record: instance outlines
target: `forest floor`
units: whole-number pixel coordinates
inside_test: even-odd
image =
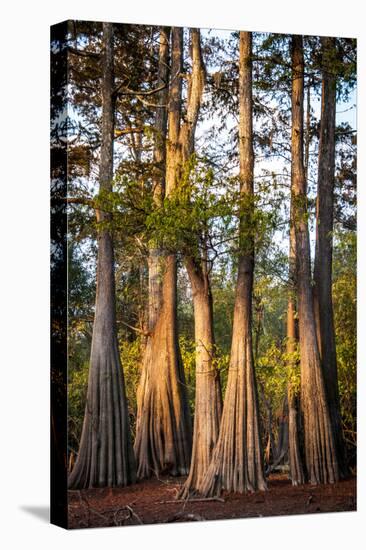
[[[352,478],[333,485],[314,486],[308,485],[293,487],[285,474],[273,474],[269,477],[268,491],[249,494],[223,494],[222,499],[201,501],[176,501],[175,496],[185,478],[167,478],[147,480],[125,488],[92,489],[77,491],[69,491],[69,528],[75,528],[166,523],[191,521],[262,517],[269,516],[346,511],[356,511],[356,479]]]

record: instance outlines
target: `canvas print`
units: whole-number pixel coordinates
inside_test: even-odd
[[[51,28],[51,312],[52,316],[51,425],[51,522],[71,529],[356,510],[356,74],[356,38],[76,21],[66,21]]]

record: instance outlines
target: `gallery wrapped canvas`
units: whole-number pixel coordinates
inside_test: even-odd
[[[51,28],[51,462],[51,522],[64,527],[79,528],[356,510],[356,39],[345,38],[67,20]]]

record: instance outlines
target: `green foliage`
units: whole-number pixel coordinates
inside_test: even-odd
[[[95,253],[93,245],[90,250],[86,244],[79,246],[74,243],[70,243],[68,249],[68,310],[71,319],[76,318],[76,319],[88,317],[94,304],[95,292],[95,283],[94,274],[91,269],[87,267],[89,260],[89,254]]]
[[[193,156],[182,169],[182,175],[171,195],[165,198],[161,208],[153,208],[146,220],[146,227],[150,238],[154,243],[167,250],[179,251],[183,253],[198,254],[197,245],[197,240],[210,233],[218,219],[224,219],[232,216],[232,205],[227,193],[220,193],[217,188],[218,184],[215,180],[212,168],[204,161],[199,161]]]
[[[283,350],[283,345],[279,347],[276,343],[272,343],[265,352],[258,360],[256,370],[258,381],[263,393],[271,402],[274,409],[279,408],[287,391],[288,375],[288,371]]]
[[[357,337],[357,303],[356,256],[357,252],[356,241],[356,236],[354,232],[338,233],[335,237],[333,272],[333,296],[337,357],[339,390],[340,392],[341,412],[344,424],[344,429],[346,440],[350,445],[350,453],[354,454],[354,446],[356,442],[356,419]]]
[[[182,360],[184,368],[186,385],[188,400],[192,416],[194,414],[195,402],[195,384],[196,380],[195,369],[195,342],[185,336],[180,336],[179,340],[179,344],[181,353]]]
[[[259,358],[268,349],[274,340],[277,345],[281,345],[285,335],[286,326],[287,292],[287,287],[285,283],[277,277],[278,264],[274,266],[275,271],[273,272],[271,263],[266,260],[262,266],[258,265],[258,272],[261,266],[261,273],[255,278],[254,287],[253,310],[253,328],[255,335],[254,341],[255,341],[256,354]],[[259,333],[259,342],[257,342],[258,335]],[[263,272],[265,267],[266,273]]]
[[[292,391],[295,395],[300,395],[300,386],[301,382],[300,371],[300,353],[298,341],[295,345],[295,351],[291,353],[284,352],[283,356],[283,360],[287,366],[287,380],[291,387]]]
[[[140,337],[131,342],[125,341],[120,342],[120,354],[122,367],[124,375],[130,422],[131,431],[134,438],[135,433],[137,408],[137,401],[136,397],[138,384],[140,379],[141,371],[142,351],[142,343]]]
[[[81,435],[86,402],[87,386],[89,367],[89,361],[86,361],[77,368],[73,367],[73,365],[69,363],[68,378],[68,442],[70,449],[77,452]]]

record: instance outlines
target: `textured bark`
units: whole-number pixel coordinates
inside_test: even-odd
[[[317,324],[317,335],[322,364],[327,397],[337,453],[337,457],[341,475],[346,475],[345,451],[340,410],[335,337],[332,294],[332,270],[334,187],[335,157],[336,90],[336,79],[331,64],[331,60],[334,56],[335,42],[333,38],[322,37],[323,60],[322,94],[319,151],[316,223],[316,243],[314,269],[314,307]]]
[[[196,364],[196,376],[195,409],[192,454],[189,475],[178,498],[185,498],[197,491],[209,466],[213,450],[218,438],[222,407],[221,388],[219,374],[215,365],[215,345],[213,325],[213,307],[209,276],[201,266],[197,266],[192,259],[188,257],[186,264],[191,284],[193,297],[195,326]]]
[[[312,484],[325,483],[333,483],[339,479],[339,472],[326,394],[316,333],[316,326],[313,306],[310,265],[310,248],[306,202],[306,183],[303,160],[303,110],[304,76],[303,45],[301,36],[295,34],[292,39],[292,138],[291,195],[296,241],[296,275],[300,344],[301,390],[301,406],[303,418],[306,467],[309,480]]]
[[[156,207],[160,207],[164,197],[165,185],[167,117],[167,105],[169,90],[168,79],[169,81],[169,50],[170,28],[162,27],[160,31],[159,58],[157,88],[166,84],[166,87],[157,94],[157,104],[155,124],[154,147],[153,159],[154,161],[153,190],[153,200]],[[149,302],[148,313],[148,324],[149,332],[153,330],[161,308],[162,296],[162,251],[156,245],[156,243],[152,243],[149,248],[148,268],[149,272],[149,281],[148,298]]]
[[[162,299],[145,353],[141,378],[137,395],[138,410],[137,415],[135,449],[138,466],[138,477],[143,478],[162,473],[173,475],[183,475],[188,473],[191,451],[191,423],[186,392],[184,372],[178,345],[176,300],[177,284],[177,270],[175,253],[164,256],[160,255],[162,280],[161,289]],[[172,32],[172,56],[168,116],[169,127],[166,162],[165,196],[169,197],[175,188],[178,175],[180,149],[179,140],[179,133],[182,85],[180,76],[182,68],[182,29],[174,28]]]
[[[189,78],[188,85],[188,98],[187,111],[185,121],[180,130],[180,138],[182,157],[183,163],[187,162],[195,151],[195,134],[205,83],[205,76],[206,72],[202,56],[200,40],[200,33],[199,29],[191,29],[190,33],[191,37],[192,67],[192,73]]]
[[[100,229],[98,234],[97,283],[95,308],[86,407],[79,451],[76,463],[69,477],[69,487],[73,489],[112,486],[123,486],[135,481],[135,463],[130,436],[128,413],[123,374],[119,354],[116,329],[114,259],[112,236],[106,225],[110,217],[105,211],[97,210],[96,214]],[[102,96],[102,131],[99,178],[101,192],[108,192],[112,190],[113,164],[114,105],[112,96],[113,84],[113,29],[111,24],[103,24],[103,44],[104,48],[103,61]]]
[[[306,112],[306,124],[305,143],[305,147],[304,166],[306,182],[308,180],[309,162],[310,153],[311,133],[311,86],[309,82],[307,89]]]
[[[187,475],[191,450],[190,421],[188,405],[185,394],[185,385],[183,367],[179,352],[177,337],[176,298],[176,261],[174,255],[169,255],[165,261],[165,272],[163,278],[163,286],[162,307],[151,338],[151,342],[147,350],[151,354],[146,359],[138,392],[138,414],[136,432],[135,450],[138,463],[138,477],[143,478],[162,473],[168,473],[172,475]]]
[[[296,239],[293,215],[293,203],[291,206],[289,243],[289,289],[287,313],[287,338],[286,349],[288,360],[288,366],[290,378],[287,392],[289,416],[289,456],[290,476],[293,486],[304,484],[305,479],[300,447],[298,405],[298,396],[295,392],[294,386],[291,380],[291,371],[296,368],[296,364],[294,355],[296,351],[296,345],[298,341],[298,334],[295,317],[296,311],[296,299],[295,295],[296,289]]]
[[[295,234],[295,230],[292,218],[290,224],[289,264],[289,291],[287,313],[287,338],[286,349],[288,360],[288,366],[290,377],[287,394],[288,401],[289,427],[289,447],[288,451],[289,455],[290,477],[293,485],[303,484],[305,480],[300,450],[299,426],[298,409],[298,397],[295,392],[293,384],[291,381],[291,370],[295,369],[296,365],[294,355],[296,351],[297,335],[295,315],[296,314],[295,295],[295,273],[296,269]]]
[[[259,432],[258,402],[254,367],[251,330],[252,316],[252,300],[254,257],[254,244],[251,232],[251,208],[247,207],[240,217],[240,251],[233,322],[233,332],[229,372],[218,441],[214,450],[210,465],[203,481],[199,488],[200,492],[206,496],[218,495],[223,490],[238,492],[265,490],[266,486],[263,471],[263,460]],[[252,118],[252,33],[240,32],[239,82],[239,146],[240,168],[240,191],[245,203],[253,197],[253,176],[254,164]]]
[[[213,308],[210,279],[207,269],[207,258],[198,258],[187,253],[184,258],[192,289],[194,308],[196,357],[196,378],[195,409],[192,454],[189,475],[178,498],[184,498],[195,492],[201,483],[209,465],[213,449],[217,441],[218,437],[222,406],[219,374],[215,366],[214,353]],[[189,81],[188,99],[186,119],[180,130],[180,137],[182,160],[183,165],[188,162],[194,152],[195,134],[205,81],[205,69],[202,57],[200,41],[200,30],[191,28],[192,71]],[[199,237],[198,235],[197,250],[197,257],[199,248]]]

